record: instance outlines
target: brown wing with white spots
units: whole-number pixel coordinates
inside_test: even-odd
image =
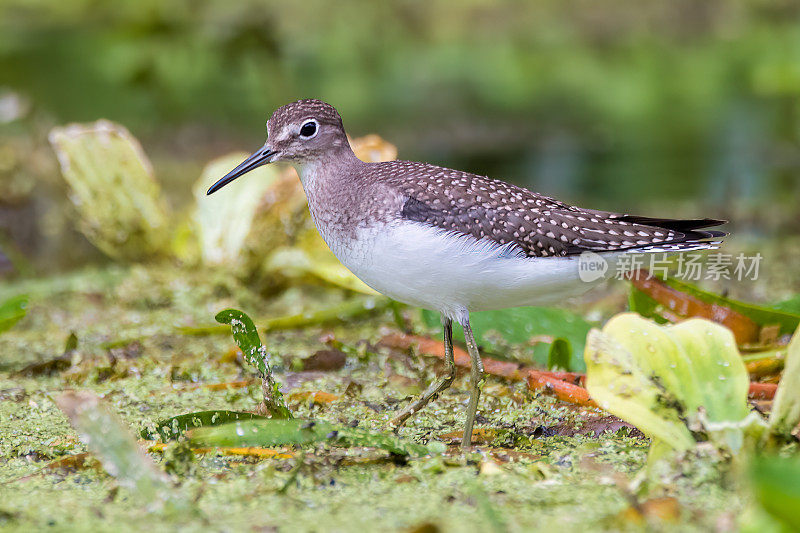
[[[572,255],[591,250],[597,252],[639,249],[651,251],[662,250],[668,251],[702,247],[701,242],[725,236],[723,232],[701,230],[725,222],[711,219],[693,220],[679,220],[643,217],[582,209],[504,182],[481,176],[421,163],[401,161],[376,163],[371,170],[377,179],[388,183],[406,198],[401,214],[403,218],[431,225],[448,231],[515,246],[527,255],[540,257]]]

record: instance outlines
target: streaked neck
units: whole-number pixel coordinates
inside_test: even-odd
[[[296,163],[295,166],[304,188],[308,194],[319,185],[320,180],[331,183],[351,175],[354,168],[364,163],[356,157],[349,145],[338,147],[335,151],[329,152],[322,156]]]

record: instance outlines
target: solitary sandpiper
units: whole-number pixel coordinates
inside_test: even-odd
[[[686,220],[646,217],[583,209],[495,179],[418,162],[398,161],[367,163],[358,159],[351,150],[340,115],[333,106],[313,98],[294,102],[277,109],[267,123],[268,140],[266,144],[208,189],[209,195],[256,167],[278,161],[288,161],[297,168],[315,225],[336,257],[364,283],[395,300],[440,312],[443,325],[447,372],[391,421],[396,428],[452,384],[455,376],[452,337],[452,320],[462,325],[471,362],[470,393],[462,446],[470,446],[484,369],[469,321],[469,312],[559,301],[584,292],[592,286],[579,275],[579,256],[589,251],[611,262],[628,253],[674,252],[715,247],[723,232],[705,229],[725,222],[711,219]]]

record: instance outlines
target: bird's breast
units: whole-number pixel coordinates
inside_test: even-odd
[[[383,225],[399,218],[403,199],[398,192],[382,184],[363,179],[359,173],[340,169],[333,171],[322,168],[311,168],[301,173],[301,179],[308,201],[311,216],[320,234],[337,256],[347,253],[347,250],[358,245],[352,241],[359,240],[359,234],[371,228]]]

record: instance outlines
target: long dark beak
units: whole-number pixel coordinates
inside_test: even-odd
[[[262,165],[270,163],[273,157],[277,152],[269,149],[265,146],[251,155],[227,174],[208,189],[207,196],[215,192],[244,174]]]

